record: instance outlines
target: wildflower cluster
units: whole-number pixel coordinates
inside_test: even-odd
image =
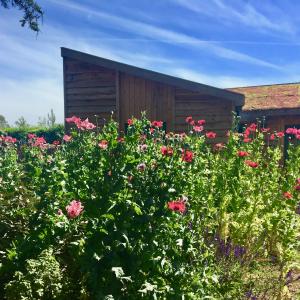
[[[112,120],[101,129],[87,119],[72,116],[66,119],[70,130],[50,144],[44,138],[29,134],[25,145],[8,136],[0,136],[0,199],[3,205],[0,209],[1,256],[0,261],[0,294],[9,299],[39,299],[39,292],[45,299],[50,295],[58,299],[254,299],[273,291],[279,297],[292,283],[295,261],[299,247],[300,213],[300,148],[293,141],[298,139],[299,129],[290,128],[285,132],[274,132],[257,124],[246,126],[243,133],[229,132],[226,138],[208,129],[204,119],[194,120],[192,116],[185,118],[189,134],[165,132],[162,120],[128,119],[126,133],[120,133],[118,124]],[[279,268],[275,288],[264,290],[259,283],[268,279],[264,268]],[[269,141],[282,139],[286,135],[292,135],[288,149],[287,160],[283,162],[283,150],[280,143]],[[53,274],[46,271],[45,262],[52,266]],[[216,138],[225,140],[216,144]],[[39,284],[44,279],[42,289]],[[33,265],[42,267],[29,268]]]

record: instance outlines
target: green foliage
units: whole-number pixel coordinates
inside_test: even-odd
[[[47,114],[47,120],[48,118],[47,123],[47,124],[50,128],[55,126],[56,118],[55,114],[54,113],[53,109],[52,108],[49,114]]]
[[[39,23],[43,16],[43,12],[41,8],[37,3],[36,1],[32,0],[0,0],[0,5],[5,8],[8,9],[12,7],[18,9],[24,13],[23,17],[20,21],[22,28],[26,25],[28,25],[30,29],[36,32],[40,31],[39,27]]]
[[[0,135],[8,135],[13,137],[16,138],[23,143],[27,141],[27,135],[30,133],[36,134],[37,136],[45,138],[47,142],[51,143],[56,140],[60,140],[62,137],[64,133],[64,126],[62,125],[54,125],[56,126],[50,128],[46,127],[40,127],[16,128],[13,127],[11,128],[0,129]]]
[[[0,128],[5,128],[9,127],[9,125],[4,116],[2,115],[0,115]]]
[[[21,116],[15,123],[15,125],[21,129],[25,129],[29,127],[29,125],[23,116]]]
[[[0,274],[2,290],[5,285],[8,300],[24,297],[41,299],[58,298],[63,294],[70,299],[241,299],[258,296],[266,292],[260,282],[268,282],[268,274],[262,270],[276,266],[273,294],[281,300],[287,292],[286,277],[289,271],[298,268],[297,252],[299,248],[298,234],[300,227],[299,216],[296,212],[299,204],[299,192],[295,187],[300,177],[300,148],[290,144],[288,159],[283,167],[281,143],[278,137],[270,144],[269,135],[252,126],[250,135],[253,140],[249,143],[243,142],[243,136],[233,132],[229,135],[227,145],[213,145],[204,134],[194,131],[187,136],[165,132],[144,119],[135,121],[128,127],[126,136],[120,139],[118,131],[118,124],[112,121],[101,130],[89,131],[92,126],[75,118],[74,122],[80,129],[72,129],[70,136],[57,145],[44,144],[34,137],[22,146],[5,140],[1,141],[0,197],[6,205],[0,215],[0,230],[11,232],[3,241]],[[50,273],[44,268],[48,264],[53,267]],[[247,157],[239,156],[239,151],[247,152]],[[189,150],[194,156],[184,156]],[[176,210],[172,201],[179,206]],[[67,279],[65,285],[61,277]]]
[[[62,275],[59,264],[55,258],[51,249],[43,251],[36,259],[30,259],[26,261],[26,270],[24,273],[17,271],[14,275],[13,280],[8,283],[5,288],[5,295],[7,300],[17,300],[22,299],[27,300],[50,299],[63,299],[63,284],[66,284],[67,280]]]

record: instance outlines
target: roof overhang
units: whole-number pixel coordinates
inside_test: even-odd
[[[122,72],[135,76],[150,80],[159,82],[189,90],[196,92],[198,92],[202,95],[207,95],[213,98],[226,100],[231,101],[237,106],[243,106],[245,102],[243,93],[241,94],[223,89],[218,88],[203,84],[172,76],[149,70],[118,62],[85,53],[67,48],[61,47],[61,56],[78,60],[103,67],[116,70]]]
[[[299,116],[300,118],[300,107],[298,108],[286,108],[278,109],[260,110],[256,110],[242,111],[241,114],[241,120],[244,121],[252,121],[258,119],[256,118],[261,118],[266,117],[264,118],[273,117],[278,117],[295,116]]]

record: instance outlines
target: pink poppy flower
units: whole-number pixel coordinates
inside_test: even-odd
[[[295,135],[299,132],[298,131],[296,128],[287,128],[286,130],[286,134],[291,134]]]
[[[27,134],[28,139],[32,139],[36,138],[36,134],[29,133],[28,136]]]
[[[101,140],[98,144],[98,145],[101,149],[105,149],[104,150],[108,148],[108,141],[106,140]]]
[[[148,146],[147,144],[141,144],[143,145],[139,145],[138,148],[140,152],[145,152],[147,150]]]
[[[64,135],[63,138],[64,141],[67,142],[71,141],[72,140],[72,136],[66,135]]]
[[[270,131],[270,128],[261,128],[261,132],[264,133],[266,133]]]
[[[137,165],[137,170],[140,171],[145,171],[146,167],[146,164],[145,163],[141,163]]]
[[[84,208],[84,207],[81,203],[81,202],[77,200],[72,200],[68,206],[66,206],[66,209],[68,217],[72,219],[80,215]]]
[[[219,151],[223,150],[225,147],[226,147],[224,143],[218,143],[214,145],[214,150]]]
[[[187,116],[185,120],[187,124],[188,122],[190,124],[193,119],[192,116],[188,116],[188,118]]]
[[[204,128],[203,126],[193,126],[193,130],[196,132],[202,132]]]
[[[202,126],[207,122],[203,119],[199,120],[197,122],[199,126]]]

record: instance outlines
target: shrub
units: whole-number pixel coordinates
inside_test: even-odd
[[[61,139],[64,133],[64,126],[62,125],[56,125],[52,127],[34,127],[16,128],[14,127],[10,128],[0,129],[0,135],[7,135],[17,139],[19,141],[23,143],[26,143],[28,134],[33,133],[31,134],[35,134],[39,137],[44,137],[47,142],[49,143],[53,143],[53,141]]]
[[[34,294],[41,289],[34,286],[35,279],[44,276],[43,261],[50,259],[54,269],[52,278],[43,281],[41,299],[46,299],[52,289],[51,281],[63,285],[58,288],[68,290],[68,297],[73,299],[183,299],[241,299],[255,297],[265,292],[258,282],[256,273],[261,280],[266,278],[263,270],[275,264],[278,269],[274,291],[277,296],[287,292],[286,275],[295,268],[298,246],[299,217],[298,213],[300,177],[300,147],[290,145],[288,159],[283,166],[279,135],[270,141],[271,135],[253,124],[247,127],[244,134],[229,133],[227,144],[213,144],[215,132],[204,132],[204,119],[199,126],[192,125],[190,135],[166,133],[162,129],[162,122],[150,122],[146,119],[130,120],[125,137],[119,137],[117,122],[112,121],[99,132],[93,131],[94,125],[73,116],[66,121],[76,125],[69,136],[64,136],[60,143],[48,144],[41,138],[30,136],[27,144],[18,147],[8,138],[2,138],[1,151],[2,164],[6,166],[0,175],[4,184],[0,194],[13,207],[9,193],[13,180],[17,180],[18,186],[27,188],[13,190],[13,194],[31,204],[24,210],[26,218],[22,221],[23,227],[10,237],[6,242],[0,277],[5,274],[2,285],[6,286],[7,295],[13,291],[22,295],[24,288]],[[56,273],[66,278],[72,285],[65,287]],[[13,225],[18,221],[13,214],[6,217]],[[28,262],[33,263],[42,267],[29,269]]]

